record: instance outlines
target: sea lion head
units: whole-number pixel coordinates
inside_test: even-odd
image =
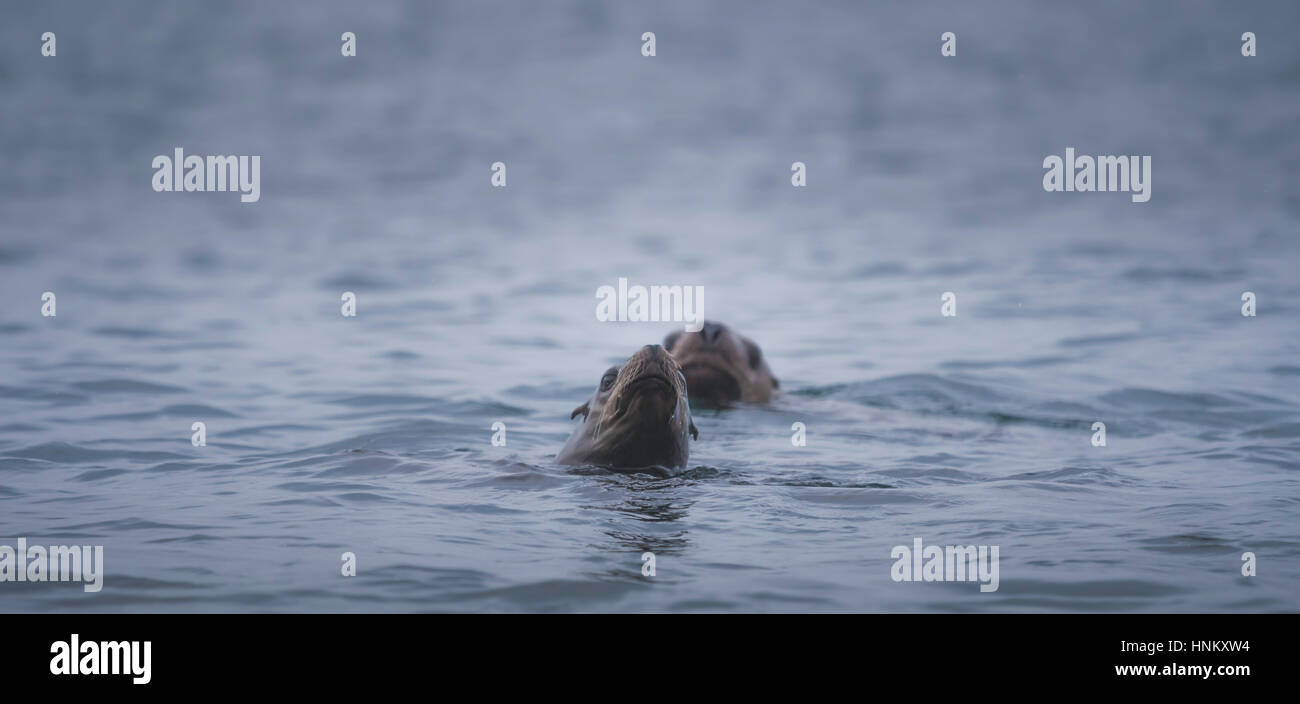
[[[680,367],[661,345],[647,345],[636,352],[623,364],[612,366],[603,374],[595,391],[588,401],[574,410],[570,417],[584,417],[556,458],[559,463],[570,465],[590,464],[619,469],[654,467],[675,468],[685,466],[689,455],[688,435],[698,438],[698,432],[692,421],[687,396],[687,383]]]
[[[664,345],[681,367],[685,375],[690,399],[701,405],[711,407],[725,407],[735,402],[764,403],[772,397],[779,384],[769,368],[758,345],[751,340],[734,332],[721,323],[706,321],[698,332],[674,331],[665,338]]]

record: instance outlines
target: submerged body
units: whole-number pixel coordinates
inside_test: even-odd
[[[721,323],[706,321],[699,332],[676,331],[665,338],[664,345],[681,367],[685,376],[690,400],[704,407],[724,407],[737,402],[752,403],[764,403],[770,400],[779,387],[779,383],[770,370],[759,347],[751,340],[734,332]]]
[[[646,345],[625,362],[606,371],[591,398],[573,411],[571,418],[580,414],[584,417],[557,456],[557,463],[568,465],[594,465],[615,469],[632,469],[658,467],[673,469],[686,466],[689,455],[689,437],[699,437],[692,420],[687,398],[687,384],[681,369],[664,348],[658,345]]]

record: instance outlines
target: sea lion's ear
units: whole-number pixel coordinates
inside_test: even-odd
[[[691,435],[694,439],[698,440],[698,431],[692,420],[692,421],[689,421],[689,431]]]
[[[585,403],[580,406],[574,409],[570,417],[571,420],[581,413],[585,420],[588,415],[589,411],[589,403]]]

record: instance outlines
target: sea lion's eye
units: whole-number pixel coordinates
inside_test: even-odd
[[[683,333],[679,330],[668,334],[664,339],[662,346],[667,350],[671,350]]]
[[[602,378],[600,384],[600,391],[604,392],[611,389],[617,379],[617,373],[612,371],[606,373]]]

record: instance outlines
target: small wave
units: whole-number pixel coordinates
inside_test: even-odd
[[[86,448],[64,442],[51,442],[5,452],[6,456],[15,458],[44,460],[56,464],[71,464],[95,461],[122,460],[145,462],[172,459],[187,459],[184,455],[158,451],[136,451],[120,449],[102,450]]]
[[[215,418],[237,418],[236,414],[211,406],[200,404],[175,404],[166,406],[156,411],[96,416],[93,420],[113,420],[136,421],[154,418],[169,417],[202,418],[206,419]]]
[[[1144,266],[1127,269],[1122,275],[1126,279],[1142,283],[1164,281],[1187,282],[1205,282],[1237,280],[1244,276],[1245,272],[1239,269],[1216,270],[1199,268],[1183,267],[1175,267],[1163,268]]]
[[[1066,467],[1054,470],[1048,470],[1024,472],[992,480],[999,482],[1045,482],[1049,484],[1114,486],[1120,484],[1127,483],[1122,475],[1111,469],[1104,467]]]
[[[590,580],[550,579],[507,587],[448,594],[443,597],[451,602],[466,601],[474,602],[499,601],[528,609],[563,608],[589,608],[592,604],[622,600],[650,587],[642,583],[625,580]]]
[[[82,394],[53,391],[35,388],[0,386],[0,398],[27,401],[51,403],[55,405],[73,403],[86,402],[90,398]]]
[[[180,336],[178,333],[160,330],[141,328],[115,327],[110,326],[92,329],[91,333],[98,336],[140,340],[145,339],[168,338],[176,338]]]
[[[85,482],[106,479],[128,473],[128,470],[114,469],[101,469],[84,472],[74,477],[74,481],[81,481]]]
[[[130,379],[119,378],[79,382],[75,382],[71,386],[83,390],[92,392],[157,394],[162,393],[181,393],[187,391],[179,387]]]
[[[390,290],[399,288],[399,284],[392,279],[361,273],[342,273],[318,280],[318,289],[327,290],[338,290],[367,291]]]
[[[1000,425],[1025,424],[1058,429],[1085,427],[1098,416],[1098,412],[1081,403],[1063,404],[1053,399],[1037,399],[1018,389],[997,390],[984,384],[926,374],[907,374],[869,381],[795,390],[794,395],[847,401],[870,407],[931,415],[939,415],[987,421]]]
[[[1057,342],[1058,346],[1070,348],[1112,344],[1133,341],[1139,337],[1137,333],[1116,333],[1110,334],[1062,338]]]
[[[1138,542],[1144,545],[1147,550],[1169,553],[1211,553],[1240,552],[1240,548],[1220,538],[1202,534],[1179,534],[1139,540]],[[1171,507],[1159,507],[1166,510]]]
[[[1290,422],[1242,432],[1242,435],[1246,437],[1279,438],[1295,438],[1300,437],[1300,422]]]

